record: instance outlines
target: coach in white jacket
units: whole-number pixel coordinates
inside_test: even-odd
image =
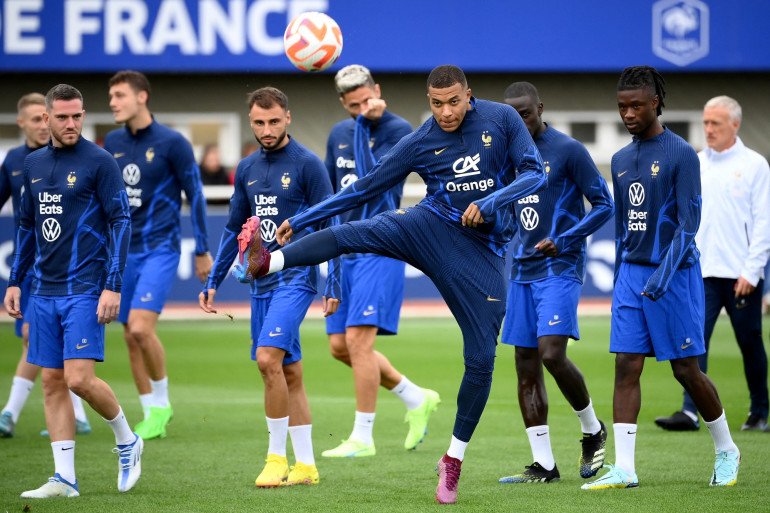
[[[703,118],[708,148],[699,153],[702,189],[702,214],[700,227],[695,239],[700,252],[705,292],[705,337],[706,353],[699,357],[700,368],[706,373],[709,341],[720,312],[723,306],[730,318],[742,356],[751,400],[749,415],[741,430],[770,431],[767,423],[768,413],[767,358],[762,339],[762,288],[765,266],[770,255],[770,168],[764,157],[745,146],[737,134],[742,118],[742,110],[738,102],[727,96],[718,96],[708,101],[704,107]],[[699,426],[697,409],[685,391],[683,409],[669,417],[659,417],[654,421],[662,428],[672,430],[697,430]]]

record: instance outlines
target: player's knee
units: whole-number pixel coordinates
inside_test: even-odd
[[[494,368],[494,354],[478,354],[465,357],[465,378],[471,383],[477,386],[489,386],[492,381],[492,376]]]
[[[279,375],[283,376],[283,368],[282,361],[275,358],[270,354],[262,353],[258,351],[256,359],[259,370],[263,377],[264,378],[271,378]]]
[[[148,326],[144,324],[132,323],[128,325],[126,332],[126,339],[129,344],[132,343],[142,346],[146,344],[151,338],[153,334],[153,330]]]
[[[342,344],[332,342],[329,347],[330,353],[335,359],[349,365],[350,363],[350,357],[345,344],[344,345],[344,339]]]

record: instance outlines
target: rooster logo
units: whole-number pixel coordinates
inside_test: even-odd
[[[291,180],[290,176],[288,172],[285,172],[282,177],[281,179],[282,187],[285,191],[286,190],[288,189],[291,182]]]

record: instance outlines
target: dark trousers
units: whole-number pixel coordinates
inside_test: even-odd
[[[706,373],[709,346],[714,327],[723,306],[729,317],[743,358],[744,370],[750,395],[750,413],[758,414],[763,418],[768,418],[768,388],[767,384],[768,364],[762,337],[762,301],[763,281],[760,280],[753,292],[747,296],[736,298],[734,288],[736,279],[712,278],[704,278],[705,300],[705,325],[704,330],[706,353],[699,357],[699,365],[702,371]],[[697,411],[693,402],[685,390],[683,409],[692,412]]]

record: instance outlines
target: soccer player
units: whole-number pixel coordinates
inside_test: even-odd
[[[465,451],[484,409],[490,391],[497,339],[505,310],[506,288],[504,273],[504,252],[514,228],[511,203],[545,187],[546,179],[540,155],[520,116],[509,106],[473,98],[462,70],[458,66],[444,65],[433,69],[428,78],[428,97],[433,116],[414,132],[400,140],[366,176],[354,182],[332,197],[287,220],[279,227],[278,242],[283,245],[297,232],[322,220],[359,206],[379,196],[403,180],[411,172],[417,172],[427,184],[427,196],[416,206],[381,213],[371,218],[321,230],[272,254],[265,250],[247,271],[256,277],[300,265],[312,265],[341,254],[359,252],[375,253],[404,261],[423,271],[436,285],[461,328],[465,369],[457,399],[458,404],[453,434],[448,451],[438,462],[439,482],[435,496],[440,503],[456,503],[457,487]]]
[[[401,261],[371,253],[352,253],[342,257],[342,292],[344,299],[335,315],[326,318],[331,354],[338,360],[350,366],[353,371],[357,404],[352,434],[337,447],[323,452],[324,457],[358,457],[375,455],[375,447],[372,436],[378,387],[382,385],[403,401],[407,409],[406,420],[410,427],[403,447],[408,450],[415,449],[424,437],[429,417],[441,400],[435,391],[420,388],[394,368],[385,355],[373,348],[377,334],[393,335],[397,332],[403,293],[405,264]],[[367,175],[378,160],[404,136],[412,132],[410,123],[387,110],[380,89],[365,66],[349,64],[335,75],[335,85],[342,105],[352,118],[336,124],[329,135],[325,163],[336,191]],[[402,182],[364,205],[340,215],[340,222],[365,219],[382,212],[399,208],[403,186]]]
[[[95,375],[95,362],[104,360],[104,326],[118,317],[121,283],[131,228],[127,194],[114,159],[95,144],[81,137],[84,114],[82,94],[72,86],[60,83],[47,92],[44,119],[52,134],[49,145],[28,155],[24,163],[24,192],[21,198],[20,221],[16,241],[17,248],[4,301],[10,316],[20,320],[21,282],[34,260],[34,276],[25,316],[30,325],[28,362],[41,366],[46,418],[54,456],[55,474],[40,488],[22,493],[25,498],[72,497],[79,495],[74,463],[75,443],[75,421],[69,391],[73,391],[102,416],[114,432],[119,460],[118,491],[125,492],[132,488],[141,475],[142,439],[133,433],[111,388]]]
[[[241,281],[251,281],[251,358],[257,362],[265,387],[264,396],[269,442],[266,464],[254,483],[258,487],[272,487],[303,484],[310,485],[320,482],[313,451],[311,415],[303,381],[302,355],[299,335],[301,323],[316,293],[318,266],[306,266],[291,269],[252,281],[240,272]],[[277,222],[297,213],[331,195],[332,187],[322,161],[286,133],[291,120],[287,96],[274,87],[263,87],[251,93],[248,100],[250,124],[261,149],[240,161],[236,171],[235,187],[230,206],[229,219],[222,236],[214,266],[199,299],[200,308],[209,313],[215,313],[214,300],[217,289],[226,275],[236,255],[246,265],[244,252],[252,242],[277,247],[276,234]],[[325,315],[335,312],[340,298],[339,285],[339,265],[332,266],[324,297]],[[291,437],[296,463],[289,469],[286,453],[287,432]],[[261,221],[249,217],[254,214],[260,215]],[[300,240],[309,230],[297,235]]]
[[[749,417],[740,429],[768,432],[768,366],[762,332],[762,299],[764,268],[770,254],[770,210],[766,209],[770,196],[770,169],[765,158],[745,146],[737,134],[742,118],[742,109],[738,102],[727,96],[719,96],[709,100],[704,107],[703,116],[707,147],[699,153],[704,210],[702,222],[695,240],[701,250],[705,293],[705,353],[698,358],[700,367],[704,374],[707,370],[709,342],[716,322],[723,307],[728,315],[743,358],[744,370],[750,394]],[[668,430],[696,430],[700,427],[696,406],[685,391],[682,410],[669,417],[655,418],[656,425]]]
[[[116,122],[125,124],[124,128],[116,129],[106,135],[104,147],[117,160],[128,193],[132,219],[132,235],[126,269],[119,322],[123,323],[132,372],[145,417],[134,429],[145,440],[166,436],[166,427],[174,414],[169,399],[165,351],[156,331],[157,322],[173,282],[181,256],[180,213],[183,189],[190,203],[192,224],[195,240],[195,273],[203,282],[211,269],[212,259],[208,249],[206,225],[206,203],[203,195],[200,174],[190,143],[179,133],[155,121],[149,110],[150,83],[142,73],[127,70],[116,73],[109,81],[109,103]]]
[[[581,478],[593,477],[603,465],[606,436],[605,426],[597,417],[581,371],[566,355],[568,338],[579,339],[577,308],[585,267],[586,238],[609,220],[613,212],[613,202],[607,185],[584,146],[574,139],[546,124],[542,119],[543,106],[536,88],[528,82],[515,82],[506,89],[503,99],[520,114],[543,158],[548,178],[548,188],[538,193],[521,199],[513,204],[519,225],[510,249],[512,260],[506,316],[500,341],[515,346],[515,356],[519,404],[535,462],[520,473],[499,479],[501,483],[546,483],[560,479],[550,442],[547,393],[542,368],[546,368],[578,417],[583,432],[579,468]],[[591,203],[591,211],[585,214],[584,197]]]
[[[616,353],[613,410],[616,465],[604,465],[610,470],[597,480],[584,484],[582,489],[630,488],[639,486],[634,463],[637,420],[641,405],[640,379],[646,355],[654,355],[658,361],[669,361],[675,377],[689,393],[701,413],[713,439],[716,453],[714,469],[710,482],[711,486],[731,486],[737,482],[740,454],[731,437],[724,411],[713,382],[699,369],[697,356],[704,353],[704,292],[698,253],[694,240],[700,220],[701,206],[700,167],[696,152],[681,138],[662,125],[659,120],[665,99],[664,80],[657,70],[648,66],[627,67],[621,74],[617,88],[617,103],[621,119],[634,140],[613,156],[611,166],[615,202],[616,256],[611,329],[610,351]]]
[[[43,118],[45,110],[45,97],[39,93],[30,93],[21,97],[17,104],[17,123],[24,135],[25,144],[10,150],[0,167],[0,207],[11,197],[12,201],[15,230],[18,232],[20,201],[23,184],[23,166],[25,157],[33,151],[47,145],[50,137],[50,132]],[[15,333],[23,342],[22,353],[18,363],[7,403],[0,413],[0,438],[9,438],[13,436],[15,426],[41,368],[27,362],[29,329],[29,323],[24,319],[16,319],[15,324]],[[77,434],[87,434],[91,432],[91,427],[85,414],[81,399],[71,392],[75,414]],[[21,313],[23,318],[28,301],[32,277],[30,272],[21,283]],[[40,433],[48,437],[47,429]]]

